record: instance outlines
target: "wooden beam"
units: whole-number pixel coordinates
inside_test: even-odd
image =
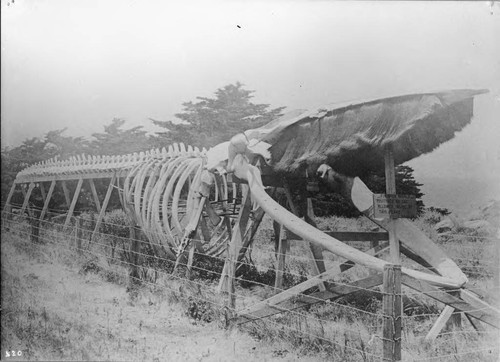
[[[500,324],[498,312],[492,307],[483,302],[483,308],[479,309],[477,305],[471,305],[469,302],[451,295],[445,291],[439,289],[421,280],[419,280],[403,274],[402,279],[403,284],[428,296],[443,303],[468,314],[471,316],[497,328],[500,328]],[[484,308],[485,304],[489,308]]]
[[[456,309],[448,305],[446,305],[431,329],[428,333],[425,338],[426,341],[431,341],[435,340],[438,335],[445,326],[455,310]]]
[[[395,165],[392,144],[388,144],[385,149],[385,155],[384,153],[385,163],[386,191],[386,194],[395,196],[396,192]],[[392,263],[398,265],[400,264],[400,255],[399,242],[397,237],[396,224],[395,220],[391,217],[388,223],[389,225],[388,231],[389,235],[390,249],[390,254]]]
[[[352,241],[353,242],[374,242],[385,241],[389,240],[387,232],[356,232],[347,231],[343,232],[335,231],[324,231],[324,233],[337,239],[344,242]],[[303,240],[299,236],[295,234],[288,230],[289,240]]]
[[[40,216],[40,220],[44,220],[43,219],[45,216],[48,209],[49,204],[56,184],[56,180],[52,180],[49,190],[46,197],[42,211]]]
[[[63,191],[66,203],[66,206],[70,207],[70,199],[69,192],[66,181],[63,181],[62,184]]]
[[[242,246],[239,253],[238,258],[238,262],[241,262],[247,251],[256,233],[265,214],[264,210],[259,207],[253,213],[253,221],[250,227],[247,231],[243,240]]]
[[[110,181],[102,206],[97,219],[96,222],[95,228],[93,232],[91,237],[91,241],[93,241],[97,232],[98,232],[101,223],[106,211],[107,206],[111,196],[113,190],[116,177],[117,176],[113,175]]]
[[[45,203],[46,197],[45,186],[44,188],[43,182],[40,182],[39,185],[40,190],[43,202]]]
[[[479,321],[475,319],[468,315],[468,313],[464,313],[464,314],[469,322],[470,322],[474,329],[479,332],[484,332],[485,330],[485,328],[481,325]]]
[[[500,327],[500,310],[492,306],[483,300],[477,295],[473,292],[466,289],[460,289],[459,294],[458,292],[459,297],[471,305],[473,309],[486,311],[490,314],[494,316],[499,322],[499,329]],[[466,313],[471,313],[461,310]]]
[[[73,197],[64,225],[66,228],[69,224],[78,199],[83,182],[83,178],[80,178],[78,181]]]
[[[35,185],[34,183],[30,183],[28,189],[28,191],[26,192],[24,200],[20,213],[21,217],[23,215],[26,208],[28,204],[30,197]]]
[[[288,311],[328,300],[334,300],[359,291],[362,289],[368,289],[382,284],[382,274],[377,274],[354,282],[347,285],[334,285],[330,286],[329,290],[317,292],[310,295],[298,295],[298,289],[309,289],[309,285],[303,283],[316,283],[318,279],[327,278],[324,276],[318,275],[299,285],[297,289],[291,288],[260,303],[239,313],[239,317],[243,319],[242,323],[271,316],[280,313],[284,311]],[[297,297],[292,299],[293,296]]]
[[[4,211],[10,213],[10,211],[8,208],[10,207],[10,203],[16,187],[18,185],[15,183],[13,183],[9,191],[9,193],[7,197],[6,203],[4,207]]]
[[[95,185],[94,180],[91,178],[88,179],[88,180],[91,190],[96,207],[98,213],[100,212],[101,208],[100,202],[98,196]]]

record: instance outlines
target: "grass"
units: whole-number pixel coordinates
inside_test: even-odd
[[[227,297],[216,292],[218,280],[209,270],[220,273],[222,260],[198,257],[190,280],[186,279],[182,269],[171,275],[157,263],[146,268],[143,276],[155,274],[139,284],[130,283],[126,261],[126,244],[115,243],[112,259],[107,237],[102,234],[91,248],[91,254],[75,252],[76,243],[70,232],[63,232],[58,228],[45,228],[40,237],[43,244],[35,247],[20,236],[27,231],[25,225],[15,225],[8,234],[12,239],[2,248],[2,348],[21,348],[33,360],[133,360],[138,359],[165,360],[165,329],[160,324],[171,323],[171,318],[179,318],[214,335],[221,333],[241,339],[236,330],[228,327],[230,314],[224,307]],[[360,292],[333,302],[321,303],[240,326],[240,330],[271,347],[271,351],[257,359],[290,359],[297,358],[319,360],[376,361],[381,354],[381,295],[376,290]],[[424,338],[444,306],[409,290],[403,290],[406,304],[403,322],[403,360],[415,360],[429,358],[454,361],[496,361],[498,332],[487,327],[485,333],[476,333],[465,319],[460,329],[449,329],[432,343],[425,342]],[[472,234],[459,226],[445,237],[436,233],[432,226],[440,219],[435,215],[425,215],[417,221],[423,231],[456,259],[471,280],[470,284],[483,291],[497,287],[492,278],[497,262],[493,241],[483,233]],[[240,275],[237,285],[237,309],[250,306],[277,293],[273,286],[275,262],[271,220],[265,218],[255,240],[251,259],[256,263]],[[297,284],[312,273],[308,247],[302,242],[291,242],[284,279],[286,287]],[[322,218],[317,221],[321,229],[340,230],[372,230],[373,225],[365,219]],[[369,271],[360,266],[340,275],[336,283],[346,283],[368,275]],[[53,284],[40,277],[40,273],[61,279],[57,298],[51,297],[45,289],[54,288]],[[325,253],[326,264],[342,260],[333,254]],[[213,350],[199,354],[202,359],[217,356]],[[72,271],[79,275],[80,281],[68,277]],[[28,268],[23,257],[37,268]],[[181,323],[175,327],[180,330],[187,327]],[[204,333],[199,341],[208,341]],[[488,301],[496,302],[493,295]],[[61,310],[61,304],[69,307]]]

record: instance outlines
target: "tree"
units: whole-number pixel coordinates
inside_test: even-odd
[[[88,148],[88,143],[81,137],[62,136],[66,129],[50,131],[41,139],[37,138],[26,139],[20,146],[2,149],[1,155],[2,161],[1,175],[2,203],[5,203],[10,189],[18,173],[22,170],[31,165],[57,156],[62,159],[85,152]],[[55,190],[50,207],[58,208],[61,203],[64,202],[64,198],[60,190]],[[41,195],[38,190],[35,190],[30,200],[37,207],[41,207],[43,204]],[[23,202],[24,197],[19,188],[14,194],[11,201],[12,204],[19,204]]]
[[[138,126],[128,129],[121,129],[126,121],[118,118],[114,118],[109,125],[104,126],[104,132],[92,134],[93,139],[90,143],[93,154],[108,155],[117,155],[136,152],[149,150],[153,146],[150,138],[142,126]]]
[[[175,115],[178,121],[162,121],[151,119],[154,124],[166,129],[164,132],[157,132],[157,141],[164,143],[182,142],[200,147],[210,147],[222,142],[228,141],[234,135],[245,130],[261,126],[280,116],[284,106],[268,110],[269,104],[255,104],[251,102],[254,91],[244,89],[243,83],[237,82],[218,89],[215,93],[215,98],[197,97],[197,102],[190,101],[183,103],[184,111]]]

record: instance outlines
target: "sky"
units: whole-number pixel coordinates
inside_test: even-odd
[[[244,1],[21,0],[1,0],[1,147],[18,145],[26,138],[41,137],[50,130],[66,128],[69,136],[89,136],[117,117],[125,119],[127,127],[142,125],[148,130],[155,131],[148,118],[171,121],[182,108],[182,103],[200,96],[211,97],[218,88],[239,81],[255,92],[254,102],[296,109],[314,109],[333,102],[456,88],[488,88],[490,93],[476,97],[474,121],[452,140],[433,152],[410,162],[419,178],[451,177],[500,180],[500,40],[500,4],[488,2],[437,2]]]

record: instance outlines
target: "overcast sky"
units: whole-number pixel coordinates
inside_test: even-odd
[[[423,2],[217,1],[43,0],[17,0],[13,3],[1,0],[1,147],[17,145],[28,137],[43,136],[47,131],[67,127],[69,135],[88,135],[99,131],[115,117],[125,118],[127,126],[142,125],[152,130],[148,117],[170,121],[182,108],[181,104],[198,96],[212,96],[216,89],[239,80],[255,92],[255,101],[294,109],[299,108],[312,109],[332,102],[453,88],[488,88],[490,93],[476,98],[474,121],[450,143],[412,163],[420,174],[455,173],[465,177],[472,174],[500,176],[500,40],[500,5],[486,2]]]

